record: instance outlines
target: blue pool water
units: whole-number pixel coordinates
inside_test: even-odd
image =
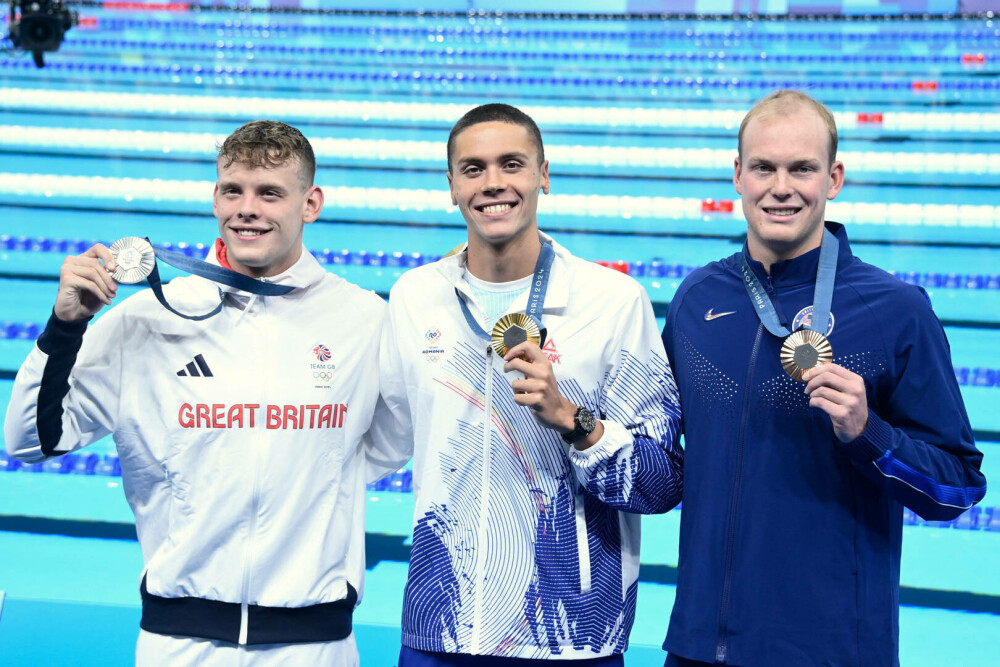
[[[522,16],[515,13],[337,12],[321,2],[273,14],[232,10],[142,11],[80,6],[81,21],[41,71],[27,59],[0,52],[0,406],[6,406],[14,374],[50,314],[63,256],[131,234],[198,255],[215,240],[216,224],[211,212],[216,144],[244,121],[270,116],[296,124],[314,143],[326,204],[320,219],[306,230],[306,244],[328,269],[385,296],[401,272],[442,255],[465,238],[464,222],[448,197],[444,145],[450,125],[473,105],[492,100],[523,106],[543,128],[553,192],[540,200],[540,226],[581,257],[622,264],[647,289],[660,319],[681,280],[691,269],[740,249],[746,225],[732,181],[736,129],[750,103],[776,87],[806,88],[836,112],[847,183],[828,215],[846,224],[858,256],[926,289],[951,342],[952,358],[989,479],[1000,479],[1000,81],[1000,26],[991,17],[847,20]],[[129,664],[136,635],[141,558],[115,466],[114,444],[105,439],[64,466],[21,468],[0,457],[0,591],[7,591],[0,622],[2,664]],[[902,566],[901,657],[902,665],[989,664],[1000,632],[1000,498],[991,490],[978,508],[952,523],[928,524],[907,513]],[[366,595],[355,620],[364,665],[394,665],[413,502],[405,471],[368,493],[369,568]],[[657,665],[672,598],[679,510],[645,520],[639,605],[628,665]],[[745,3],[691,3],[688,11],[746,11]],[[38,631],[59,618],[58,642]]]

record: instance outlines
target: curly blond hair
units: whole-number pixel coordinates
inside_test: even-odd
[[[223,168],[227,168],[236,162],[251,168],[273,168],[282,166],[292,160],[297,161],[304,187],[311,187],[314,181],[316,166],[314,152],[309,142],[299,130],[285,123],[271,120],[259,120],[245,124],[228,136],[218,149],[217,159]]]

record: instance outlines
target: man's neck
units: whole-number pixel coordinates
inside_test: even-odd
[[[514,242],[499,246],[488,244],[479,239],[470,238],[468,247],[467,268],[472,275],[484,281],[494,283],[511,282],[531,275],[534,271],[541,248],[541,243],[536,234],[518,242]]]
[[[822,238],[821,236],[820,242],[805,244],[788,249],[771,247],[764,244],[754,243],[752,239],[748,239],[747,248],[751,258],[756,261],[762,264],[766,273],[771,276],[771,271],[774,264],[796,258],[820,247]]]

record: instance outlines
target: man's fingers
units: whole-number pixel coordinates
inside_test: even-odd
[[[844,391],[854,393],[863,389],[863,379],[859,376],[848,370],[833,364],[826,364],[810,369],[803,374],[803,378],[806,382],[805,393],[812,394],[815,389],[821,386],[833,387],[839,391]]]
[[[823,399],[833,404],[847,407],[849,408],[858,405],[860,402],[856,394],[837,390],[831,387],[822,386],[817,388],[809,394],[810,399]]]
[[[846,378],[857,377],[861,377],[841,366],[834,363],[825,363],[806,370],[803,374],[803,379],[807,382],[819,376],[830,375]]]
[[[845,406],[834,401],[824,396],[810,396],[809,406],[820,409],[827,414],[834,420],[847,418],[849,411]]]
[[[515,393],[513,398],[516,403],[522,406],[536,409],[540,407],[543,399],[542,395],[535,393]]]
[[[512,382],[512,387],[515,393],[515,394],[532,393],[541,393],[545,388],[545,383],[536,379],[531,379],[527,378],[523,380],[516,380]]]
[[[61,279],[65,278],[64,282],[68,286],[97,292],[110,299],[116,294],[118,285],[105,268],[96,258],[81,258],[68,258],[61,272]]]
[[[550,366],[548,360],[536,345],[529,342],[525,342],[511,349],[505,357],[507,361],[504,367],[504,372],[519,371],[527,377],[543,377]]]
[[[529,341],[524,341],[509,350],[504,357],[505,361],[510,361],[516,358],[522,358],[532,363],[535,363],[542,360],[547,360],[538,345]]]
[[[102,244],[97,243],[79,256],[82,257],[91,257],[101,260],[108,271],[113,271],[116,267],[114,256],[108,248]]]

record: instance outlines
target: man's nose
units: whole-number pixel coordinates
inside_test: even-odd
[[[239,218],[245,220],[253,220],[259,217],[259,209],[258,209],[256,197],[249,195],[244,195],[240,201],[238,213]]]
[[[786,198],[792,195],[792,191],[789,174],[784,170],[780,169],[775,172],[774,180],[772,181],[771,194],[778,198]]]
[[[503,181],[502,175],[499,169],[491,167],[486,170],[482,189],[485,194],[494,194],[498,192],[502,192],[506,187]]]

